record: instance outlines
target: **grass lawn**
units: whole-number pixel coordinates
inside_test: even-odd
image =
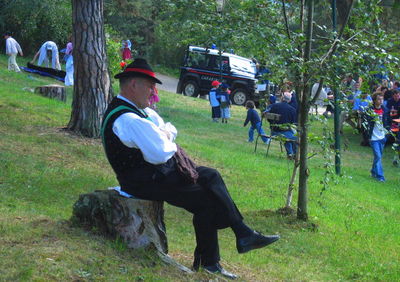
[[[387,181],[382,184],[370,178],[369,172],[372,162],[371,148],[359,146],[360,137],[353,134],[350,128],[345,128],[346,150],[342,153],[343,176],[332,181],[328,189],[321,194],[325,160],[319,153],[310,160],[309,197],[309,223],[297,221],[294,216],[285,216],[274,212],[285,205],[286,191],[293,163],[286,160],[277,143],[271,145],[269,156],[265,158],[266,145],[260,145],[257,154],[253,154],[254,144],[247,143],[247,128],[243,128],[245,108],[232,107],[232,118],[227,125],[210,122],[210,108],[207,101],[160,91],[159,111],[166,121],[171,121],[179,130],[177,142],[191,154],[198,164],[215,167],[221,172],[235,201],[249,225],[266,234],[278,233],[283,238],[271,246],[241,255],[237,254],[233,232],[228,229],[219,232],[222,264],[246,281],[300,281],[363,280],[400,281],[400,170],[391,165],[393,153],[389,147],[385,149],[383,164]],[[78,281],[204,281],[215,278],[204,273],[187,275],[161,263],[145,251],[129,250],[120,242],[104,238],[92,232],[70,226],[69,220],[73,205],[80,194],[117,185],[116,179],[104,155],[100,140],[79,137],[61,129],[69,123],[72,87],[68,88],[69,100],[65,103],[42,97],[29,91],[36,86],[57,82],[50,79],[26,73],[12,73],[7,71],[7,57],[0,54],[0,280],[21,281],[73,280]],[[191,265],[195,242],[190,213],[166,204],[166,221],[170,253],[173,258],[187,266]],[[310,125],[311,133],[322,134],[322,123],[314,119]],[[28,59],[17,58],[22,66]],[[317,150],[320,146],[312,144],[311,149]],[[297,196],[296,191],[293,200],[295,206]]]

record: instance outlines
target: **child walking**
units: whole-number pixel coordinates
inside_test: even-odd
[[[21,48],[19,44],[15,39],[11,37],[11,32],[5,32],[3,36],[6,41],[6,54],[9,56],[8,61],[8,70],[18,72],[20,72],[20,69],[16,61],[16,57],[18,53],[23,57],[23,53]]]
[[[216,81],[212,81],[211,86],[212,84],[212,88],[209,93],[209,99],[211,107],[212,118],[213,122],[218,122],[218,121],[221,116],[220,102],[219,101],[217,96],[219,95],[218,91],[218,87],[220,84],[220,82],[215,80]]]
[[[230,118],[230,104],[231,106],[230,98],[228,93],[228,89],[229,87],[226,83],[222,83],[220,87],[221,89],[219,96],[221,112],[222,123],[228,123],[228,119]]]
[[[269,138],[265,136],[265,133],[262,127],[262,125],[260,117],[258,113],[255,108],[255,105],[253,101],[250,100],[246,102],[247,115],[246,119],[244,123],[244,128],[250,121],[251,125],[248,132],[248,142],[253,142],[254,140],[254,130],[257,130],[258,134],[261,136],[262,140],[265,144],[269,144],[270,140]]]

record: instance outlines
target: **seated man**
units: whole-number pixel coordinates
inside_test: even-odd
[[[393,90],[393,96],[387,102],[386,106],[390,112],[390,115],[392,119],[396,119],[400,118],[400,91],[398,90]]]
[[[292,97],[291,93],[285,92],[281,97],[281,103],[276,103],[271,105],[268,111],[270,113],[279,114],[281,118],[277,121],[270,121],[271,127],[271,135],[274,136],[280,135],[284,137],[288,140],[294,140],[292,141],[285,141],[285,147],[288,159],[294,159],[297,149],[297,144],[296,142],[297,138],[295,135],[295,130],[290,127],[297,123],[297,118],[296,109],[288,104],[291,101]]]
[[[102,125],[102,135],[105,152],[123,191],[141,199],[161,201],[165,201],[175,206],[183,208],[193,214],[193,222],[197,244],[194,254],[193,269],[197,270],[201,267],[211,273],[218,273],[232,279],[237,276],[223,269],[219,263],[218,229],[231,227],[236,237],[236,245],[238,253],[244,253],[257,248],[261,248],[279,240],[279,235],[264,236],[251,229],[243,222],[243,218],[232,199],[220,174],[214,169],[195,165],[174,141],[177,134],[175,127],[169,123],[165,123],[161,117],[149,107],[149,99],[154,94],[155,84],[161,82],[144,59],[136,59],[133,63],[129,64],[122,73],[118,74],[114,77],[120,80],[120,94],[111,101],[105,114]]]

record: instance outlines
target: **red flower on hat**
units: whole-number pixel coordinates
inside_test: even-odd
[[[121,69],[124,69],[126,66],[127,65],[125,61],[121,61],[120,64]]]

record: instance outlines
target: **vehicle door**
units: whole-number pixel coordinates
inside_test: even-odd
[[[229,57],[223,56],[222,57],[222,63],[220,63],[220,56],[218,55],[213,55],[209,54],[208,57],[208,65],[207,69],[209,73],[207,80],[208,80],[208,85],[211,85],[212,80],[220,80],[221,73],[223,82],[226,82],[226,76],[229,75],[229,69],[230,71],[229,62]]]

